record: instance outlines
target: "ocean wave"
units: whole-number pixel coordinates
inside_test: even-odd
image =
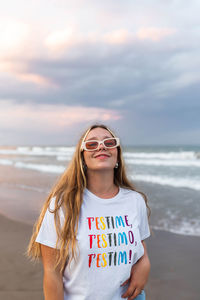
[[[200,190],[200,182],[199,178],[195,177],[185,178],[160,175],[160,176],[144,174],[140,175],[141,174],[135,174],[130,177],[134,180],[142,181],[156,184],[173,186],[174,187],[183,187],[190,188],[196,190]],[[0,159],[0,164],[5,165],[12,165],[17,168],[21,168],[33,170],[41,172],[60,174],[64,171],[66,167],[58,165],[44,164],[38,164],[28,163],[17,161],[19,162],[14,162],[10,160],[2,159]]]
[[[161,219],[158,223],[157,225],[151,225],[152,229],[162,230],[174,233],[183,235],[196,236],[200,236],[200,220],[198,219],[187,220],[186,218],[182,218],[179,222],[171,222],[171,220],[167,219]]]
[[[42,193],[48,193],[48,190],[47,190],[40,188],[32,186],[25,185],[21,184],[17,184],[14,186],[21,188],[19,189],[28,190],[39,192]]]
[[[0,159],[0,164],[3,165],[11,165],[14,163],[10,160],[6,159]]]
[[[144,165],[161,166],[167,166],[184,167],[200,167],[200,160],[166,160],[150,159],[146,160],[136,159],[125,158],[125,162],[130,164],[137,165]]]
[[[39,147],[33,146],[35,147],[18,147],[14,149],[9,149],[11,148],[5,149],[0,149],[0,154],[9,155],[18,155],[37,156],[60,156],[58,155],[64,156],[71,157],[75,149],[75,147]]]
[[[174,187],[188,188],[196,190],[200,190],[200,181],[197,177],[197,179],[193,178],[184,178],[174,177],[162,176],[144,175],[139,175],[135,174],[137,175],[131,175],[132,180],[134,180],[146,182],[163,185],[168,185]]]
[[[56,157],[57,161],[65,161],[69,160],[69,157],[65,156],[58,156]]]
[[[168,160],[189,160],[187,159],[196,160],[197,158],[197,153],[194,151],[181,151],[179,152],[149,152],[151,153],[143,152],[125,152],[124,155],[125,158],[134,158],[147,159],[151,159]]]
[[[35,164],[19,162],[17,162],[13,165],[17,168],[23,168],[27,169],[34,170],[42,172],[51,173],[59,174],[65,171],[65,167],[61,166],[53,165]]]

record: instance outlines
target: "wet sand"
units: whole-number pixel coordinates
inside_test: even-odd
[[[42,268],[40,264],[33,264],[26,258],[25,253],[31,233],[32,227],[29,225],[18,222],[13,221],[1,215],[0,216],[0,234],[1,238],[0,251],[0,264],[1,268],[0,277],[0,299],[5,300],[25,300],[29,299],[30,300],[43,299],[42,286]]]
[[[187,236],[175,234],[163,231],[154,230],[152,236],[147,241],[147,245],[151,263],[151,271],[149,281],[146,288],[148,297],[146,299],[155,300],[200,300],[200,286],[199,282],[200,274],[200,238],[198,237]]]

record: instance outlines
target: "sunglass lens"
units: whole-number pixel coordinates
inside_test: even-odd
[[[105,141],[104,142],[105,146],[109,148],[115,147],[117,144],[117,143],[116,139],[112,138],[114,139],[109,139]]]
[[[86,148],[89,150],[93,150],[97,148],[98,146],[98,142],[93,141],[89,142],[89,141],[85,143]]]

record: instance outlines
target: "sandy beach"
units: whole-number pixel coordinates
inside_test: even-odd
[[[146,288],[147,300],[198,300],[200,292],[199,278],[200,276],[200,256],[199,252],[200,246],[200,238],[183,236],[156,230],[147,242],[149,254],[151,262],[151,274]],[[24,253],[33,227],[27,224],[13,221],[1,215],[0,218],[1,243],[0,248],[1,266],[0,285],[0,299],[5,300],[36,300],[43,300],[42,285],[42,268],[41,263],[34,264],[26,259]]]
[[[34,171],[18,169],[12,167],[0,166],[0,233],[1,238],[0,251],[1,265],[0,282],[0,299],[5,300],[22,300],[43,299],[42,286],[42,268],[41,263],[34,264],[27,259],[24,254],[32,232],[32,227],[43,201],[46,196],[47,191],[55,180],[56,176],[49,175]],[[149,281],[146,287],[147,300],[199,300],[200,290],[199,280],[200,276],[200,237],[186,236],[158,230],[153,230],[152,236],[147,241],[148,250],[151,262],[151,272]],[[22,184],[30,187],[30,189],[23,189]],[[32,189],[33,185],[36,189]]]
[[[5,300],[23,300],[28,299],[30,300],[43,299],[42,286],[42,269],[40,264],[34,264],[29,262],[25,256],[25,252],[32,229],[33,228],[29,225],[18,222],[13,221],[1,215],[0,218],[0,234],[1,238],[0,251],[0,263],[1,267],[0,278],[0,299]]]

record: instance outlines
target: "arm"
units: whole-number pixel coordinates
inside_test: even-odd
[[[55,249],[41,244],[42,259],[44,272],[43,283],[43,288],[45,300],[64,300],[63,283],[62,275],[57,267],[57,269],[54,268],[54,267],[56,255],[56,251],[59,251]]]
[[[128,300],[132,300],[133,299],[138,295],[139,295],[141,291],[144,287],[147,282],[150,270],[150,263],[147,251],[146,245],[144,241],[142,241],[142,243],[144,247],[144,254],[132,268],[131,271],[130,278],[125,281],[122,285],[123,286],[129,282],[129,285],[126,291],[122,296],[122,298],[128,298]]]

